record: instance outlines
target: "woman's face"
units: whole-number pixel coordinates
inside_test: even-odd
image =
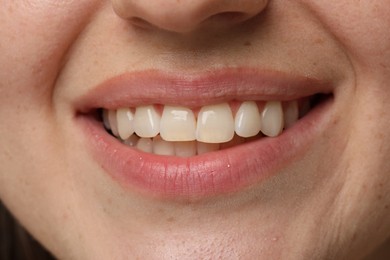
[[[45,0],[8,1],[0,0],[0,133],[2,137],[0,152],[0,198],[27,229],[60,259],[176,259],[242,259],[321,259],[352,258],[367,254],[384,243],[390,234],[390,196],[388,190],[390,182],[390,1],[317,0],[305,1],[253,0],[227,1],[223,0],[173,1],[161,0],[63,1]],[[103,118],[109,118],[109,126],[114,135],[118,126],[125,144],[103,127]],[[265,136],[249,134],[260,126]],[[226,144],[234,133],[242,131],[241,136]],[[117,121],[114,112],[120,108],[132,108],[122,111]],[[148,137],[164,133],[164,140]],[[128,140],[132,127],[136,132]],[[175,155],[160,155],[174,151]],[[296,120],[297,106],[300,117]]]

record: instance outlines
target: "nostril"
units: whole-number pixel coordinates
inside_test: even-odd
[[[144,19],[143,19],[139,17],[133,17],[128,20],[135,26],[141,28],[149,28],[153,27],[153,25]]]
[[[248,16],[249,15],[243,12],[223,12],[221,13],[215,14],[211,16],[206,18],[203,22],[203,24],[211,23],[212,24],[223,24],[227,25],[232,24],[239,23],[247,19]],[[129,19],[128,20],[135,26],[139,28],[148,29],[155,27],[155,28],[159,28],[158,26],[151,23],[143,18],[134,16]]]
[[[207,25],[211,25],[212,28],[224,28],[227,26],[232,26],[250,19],[256,16],[266,9],[269,0],[232,1],[234,0],[198,0],[194,1],[188,0],[165,0],[153,1],[131,0],[116,0],[112,2],[114,12],[122,19],[138,27],[148,29],[158,29],[166,31],[170,31],[176,33],[187,33],[198,30],[202,27],[207,29]]]
[[[213,15],[208,18],[210,21],[234,23],[243,21],[243,20],[247,19],[248,15],[246,13],[242,12],[234,12],[230,11],[228,12],[224,12]]]

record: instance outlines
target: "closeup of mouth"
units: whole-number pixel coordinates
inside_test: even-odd
[[[161,198],[194,199],[235,192],[260,183],[289,165],[291,161],[299,159],[325,128],[333,99],[332,86],[314,79],[286,75],[278,72],[227,69],[199,76],[178,76],[152,71],[118,76],[105,82],[83,97],[77,103],[77,119],[87,137],[87,144],[94,158],[105,171],[125,188]]]

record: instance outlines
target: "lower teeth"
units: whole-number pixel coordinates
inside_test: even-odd
[[[159,135],[153,138],[141,138],[136,135],[133,135],[129,138],[125,140],[122,140],[122,143],[130,147],[132,147],[143,152],[156,154],[159,155],[171,156],[186,157],[190,157],[206,153],[230,148],[234,146],[255,140],[259,139],[261,135],[260,133],[259,136],[255,137],[247,138],[243,138],[236,135],[234,137],[231,141],[224,143],[205,143],[196,141],[178,142],[172,142],[163,140]]]

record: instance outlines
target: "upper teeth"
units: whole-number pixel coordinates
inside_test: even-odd
[[[223,104],[207,106],[202,107],[198,115],[197,125],[196,132],[196,137],[197,141],[208,143],[222,143],[230,141],[234,137],[235,128],[233,116],[230,107],[227,103],[223,103]]]
[[[297,101],[289,101],[282,104],[280,101],[274,101],[259,103],[252,101],[241,102],[237,112],[233,113],[231,106],[227,103],[223,103],[215,105],[202,106],[197,114],[189,108],[177,106],[164,106],[161,114],[154,105],[136,107],[135,109],[126,108],[122,108],[115,110],[103,110],[103,118],[106,128],[111,129],[112,133],[123,140],[128,140],[135,134],[142,138],[151,138],[160,135],[162,141],[173,141],[177,142],[192,141],[196,140],[205,143],[225,143],[231,141],[235,135],[246,138],[258,135],[261,131],[264,135],[273,137],[279,135],[282,131],[284,127],[289,127],[297,121],[299,114]]]

